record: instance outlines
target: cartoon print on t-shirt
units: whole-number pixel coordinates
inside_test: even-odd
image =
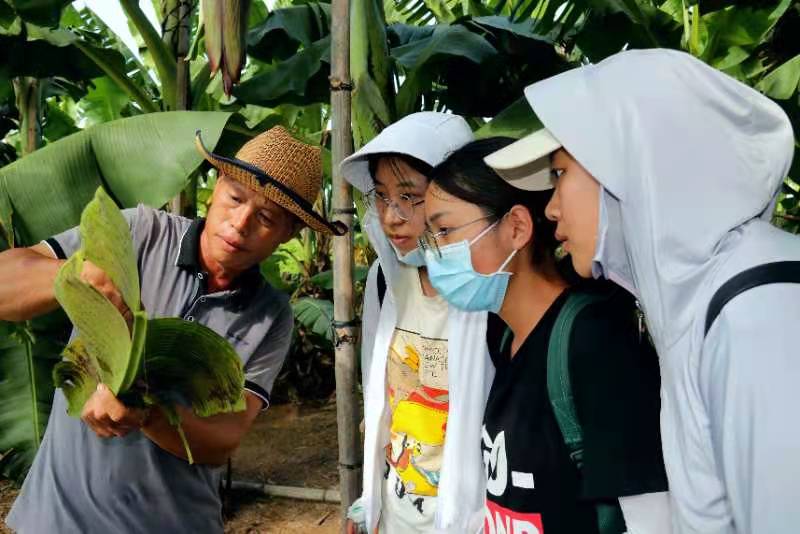
[[[422,337],[418,333],[397,329],[391,346],[387,372],[389,405],[393,412],[391,430],[391,440],[386,449],[387,462],[395,469],[403,485],[402,492],[416,495],[433,496],[437,494],[448,411],[446,341]]]

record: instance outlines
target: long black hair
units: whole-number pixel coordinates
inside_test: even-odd
[[[507,137],[492,137],[471,142],[450,154],[447,159],[433,169],[430,180],[447,193],[466,202],[476,205],[482,209],[485,214],[495,221],[510,211],[514,205],[521,205],[528,209],[534,224],[531,253],[534,266],[545,274],[551,273],[557,264],[555,252],[559,244],[555,236],[555,223],[545,217],[545,208],[552,195],[552,190],[544,191],[527,191],[513,187],[484,162],[484,158],[490,154],[513,143],[515,139]],[[562,271],[562,266],[558,265],[557,273],[562,277],[572,279],[571,273]]]

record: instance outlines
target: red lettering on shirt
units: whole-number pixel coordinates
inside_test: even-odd
[[[485,511],[484,534],[544,534],[541,517],[541,514],[535,513],[521,513],[510,510],[488,500],[487,499]]]

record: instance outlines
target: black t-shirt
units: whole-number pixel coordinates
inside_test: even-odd
[[[488,478],[485,532],[561,534],[591,534],[597,532],[596,504],[602,501],[613,503],[619,497],[667,490],[667,484],[660,443],[659,422],[659,372],[656,354],[646,339],[640,339],[633,301],[627,293],[619,289],[608,299],[584,308],[574,322],[570,340],[569,367],[575,406],[583,430],[584,444],[583,466],[580,472],[570,458],[548,398],[546,372],[548,341],[558,315],[570,290],[566,290],[551,306],[511,360],[508,344],[500,353],[501,339],[505,326],[497,316],[490,317],[488,336],[489,347],[497,371],[485,411],[482,450]]]

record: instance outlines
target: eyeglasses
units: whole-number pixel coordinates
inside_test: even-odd
[[[416,195],[404,194],[399,195],[398,200],[393,200],[387,195],[377,191],[374,187],[365,196],[366,201],[368,208],[374,208],[382,216],[386,209],[390,207],[394,210],[396,215],[404,221],[408,221],[414,217],[414,207],[424,203],[425,199],[417,199]]]
[[[419,247],[423,250],[431,250],[439,257],[441,257],[441,252],[438,243],[438,239],[451,234],[456,231],[463,229],[476,223],[494,217],[491,215],[487,215],[458,226],[450,228],[447,228],[435,233],[428,229],[425,230],[418,240]]]

